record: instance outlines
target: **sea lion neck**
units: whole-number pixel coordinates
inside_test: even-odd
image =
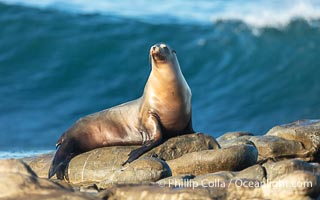
[[[174,57],[169,60],[170,61],[162,62],[158,63],[154,61],[152,61],[152,67],[150,76],[154,76],[161,80],[166,80],[175,79],[178,77],[182,76],[182,74],[179,63],[176,57],[174,55]]]
[[[185,92],[189,94],[190,93],[190,89],[183,75],[178,61],[176,57],[174,56],[171,60],[165,63],[161,63],[161,66],[155,66],[155,62],[152,63],[152,69],[146,85],[144,91],[144,96],[148,98],[156,98],[154,97],[159,96],[161,97],[162,95],[166,96],[171,92],[176,91],[180,91],[178,92],[173,92],[176,93]]]

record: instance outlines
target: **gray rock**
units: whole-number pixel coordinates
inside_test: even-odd
[[[219,144],[225,141],[232,140],[233,140],[240,137],[247,136],[253,136],[253,134],[248,132],[237,131],[235,132],[228,132],[217,138],[217,140]]]
[[[268,131],[267,135],[276,136],[289,140],[293,140],[302,143],[306,151],[307,152],[303,155],[299,155],[299,157],[304,158],[304,160],[309,161],[319,161],[320,159],[320,120],[301,120],[288,124],[277,126]]]
[[[108,182],[107,178],[113,177],[113,173],[117,174],[124,173],[130,173],[135,174],[132,170],[136,164],[132,163],[125,168],[121,166],[128,157],[127,155],[134,149],[138,148],[138,146],[115,146],[113,147],[106,147],[93,150],[77,156],[70,161],[67,171],[67,179],[73,184],[88,184],[97,183],[104,181],[105,184],[100,187],[104,187],[112,182],[126,182],[131,183],[137,181],[137,177],[133,176],[124,177],[123,180],[110,179]],[[180,157],[184,154],[191,152],[217,148],[219,147],[215,140],[211,137],[203,134],[190,134],[169,139],[164,143],[144,154],[140,159],[149,158],[153,155],[157,155],[157,157],[168,160]],[[145,174],[140,177],[144,177],[144,181],[157,181],[157,179],[148,177],[149,176],[153,176],[154,171],[152,173],[145,168]],[[161,173],[169,171],[163,166],[158,173]],[[157,167],[153,167],[150,164],[149,168],[158,169]],[[148,161],[149,165],[152,161]],[[141,162],[148,162],[146,161],[138,161]],[[159,164],[153,163],[157,166]],[[125,170],[122,173],[121,170]]]
[[[293,158],[300,157],[306,154],[304,147],[300,142],[292,140],[288,140],[280,137],[272,136],[266,135],[268,136],[254,136],[250,138],[250,141],[257,147],[259,155],[258,158],[258,162],[261,162],[270,159],[276,160],[286,158]]]
[[[282,175],[282,176],[278,177],[271,182],[269,182],[261,187],[262,192],[265,199],[274,199],[275,195],[278,200],[296,199],[302,200],[305,199],[318,199],[320,192],[320,178],[319,174],[315,174],[311,172],[305,171],[293,171],[292,173]]]
[[[99,189],[105,189],[117,184],[135,184],[139,183],[140,184],[154,182],[166,177],[171,176],[171,172],[169,166],[163,161],[156,158],[142,158],[144,159],[139,159],[121,169],[109,172],[105,179],[98,183],[97,185]],[[92,172],[93,176],[96,172]]]
[[[165,178],[158,181],[156,182],[160,185],[165,186],[183,187],[182,186],[192,182],[197,182],[194,184],[199,185],[203,185],[207,186],[215,184],[218,184],[224,181],[233,180],[243,179],[243,180],[247,179],[254,180],[258,181],[260,183],[264,182],[266,179],[266,175],[264,170],[262,166],[260,165],[254,165],[252,166],[247,168],[241,171],[223,171],[207,174],[196,176],[190,174],[188,175],[179,175]]]
[[[161,186],[166,186],[173,187],[171,186],[177,187],[181,187],[187,182],[192,182],[195,177],[194,175],[190,174],[184,174],[186,175],[181,175],[171,176],[160,180],[155,183],[159,184]]]
[[[254,165],[252,166],[240,171],[222,171],[214,173],[201,175],[195,177],[193,180],[194,181],[206,183],[210,182],[225,181],[230,180],[243,179],[256,180],[260,182],[263,182],[266,178],[264,170],[261,165]]]
[[[197,199],[201,200],[222,199],[257,199],[262,196],[261,190],[253,187],[244,187],[237,185],[233,182],[221,182],[221,185],[212,185],[209,187],[205,187],[198,185],[193,185],[191,184],[185,187],[181,187],[177,188],[173,187],[168,187],[156,185],[125,185],[117,186],[103,193],[102,192],[100,197],[105,198],[111,200],[118,200],[127,199],[131,200],[138,199],[170,200],[192,200]]]
[[[97,183],[107,178],[113,172],[122,169],[122,164],[130,151],[138,147],[136,146],[116,146],[114,147],[106,147],[93,150],[89,152],[84,153],[77,156],[71,160],[67,169],[66,177],[69,182],[73,184],[77,184],[82,183],[87,185],[88,184]]]
[[[233,171],[234,175],[233,179],[247,179],[256,180],[260,182],[262,182],[266,181],[267,175],[264,168],[260,165],[256,164],[258,165],[254,165],[243,170],[238,172],[234,172]]]
[[[275,136],[269,135],[259,136],[239,135],[239,137],[232,137],[230,136],[231,139],[223,140],[219,139],[222,148],[226,148],[237,145],[246,144],[250,144],[255,145],[257,149],[259,154],[258,158],[258,162],[264,162],[270,159],[272,160],[276,160],[296,158],[305,158],[308,153],[303,144],[299,141],[291,140]]]
[[[182,155],[193,152],[197,152],[205,150],[215,149],[219,149],[221,147],[220,146],[216,140],[212,137],[208,135],[201,133],[198,133],[194,134],[189,134],[171,138],[165,142],[161,145],[151,150],[143,155],[142,157],[149,157],[153,155],[157,155],[160,158],[166,160],[170,160],[175,159],[182,156]]]
[[[228,148],[232,146],[243,145],[253,145],[253,144],[250,140],[250,139],[252,136],[245,135],[243,136],[238,137],[228,140],[222,140],[221,142],[221,139],[219,143],[221,147],[222,148]]]
[[[317,198],[320,192],[319,188],[320,179],[319,175],[304,171],[294,171],[288,174],[283,175],[274,180],[276,182],[270,182],[263,184],[256,180],[246,179],[234,179],[227,181],[220,181],[219,184],[203,185],[192,182],[183,186],[173,187],[167,187],[163,185],[126,185],[116,186],[105,192],[101,193],[101,197],[111,199],[159,199],[225,199],[278,199],[282,200],[289,199],[313,199]],[[296,184],[306,184],[299,186]]]
[[[307,171],[316,174],[320,174],[320,164],[318,163],[311,163],[305,162],[301,160],[296,159],[293,159],[289,160],[285,160],[277,162],[268,162],[262,165],[265,168],[268,180],[268,181],[272,181],[277,178],[283,175],[285,175],[293,172],[299,170]]]
[[[229,148],[221,149],[209,150],[198,152],[189,153],[182,156],[181,157],[167,162],[171,170],[173,175],[186,174],[190,174],[197,175],[211,173],[221,171],[236,171],[241,170],[252,165],[256,164],[258,154],[257,150],[254,146],[248,145],[239,145],[237,146],[233,146]]]
[[[128,200],[143,199],[164,200],[162,199],[171,200],[191,200],[195,199],[202,200],[211,200],[212,195],[209,188],[179,188],[178,190],[174,188],[165,187],[161,187],[158,185],[122,185],[113,188],[101,194],[100,197],[110,200]]]
[[[217,138],[217,141],[221,147],[222,148],[227,148],[232,146],[239,145],[252,144],[250,140],[249,140],[252,135],[253,137],[253,134],[248,132],[243,132],[239,131],[237,132],[228,132]]]
[[[38,177],[45,178],[49,177],[48,176],[48,172],[54,155],[54,152],[51,153],[38,155],[38,156],[24,158],[20,160],[24,161],[27,165],[29,165],[32,170],[36,173]]]
[[[35,200],[50,199],[64,199],[77,200],[92,199],[96,199],[95,197],[84,194],[77,192],[72,191],[71,189],[55,183],[45,179],[38,178],[36,174],[32,171],[30,167],[20,160],[0,160],[0,199],[31,199]]]

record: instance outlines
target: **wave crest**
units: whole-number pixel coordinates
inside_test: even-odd
[[[67,1],[57,0],[4,0],[0,0],[0,2],[10,5],[19,5],[44,9],[52,9],[80,14],[94,14],[111,15],[135,19],[150,23],[162,24],[173,23],[209,24],[221,20],[239,20],[244,22],[253,27],[282,27],[288,25],[294,18],[302,18],[308,21],[320,18],[320,1],[307,0],[259,1],[240,1],[236,0],[230,1],[222,1],[214,2],[206,0],[192,1],[179,0],[173,1],[165,1],[160,4],[156,1],[144,0],[123,0],[119,2],[115,2],[110,0],[93,0],[89,1],[83,0],[71,0]]]

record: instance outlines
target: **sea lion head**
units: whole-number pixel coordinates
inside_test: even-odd
[[[176,57],[176,51],[166,44],[162,43],[160,43],[153,45],[150,49],[150,57],[152,61],[152,64],[158,67],[161,67],[162,64],[167,64],[171,62],[175,62],[177,58]]]

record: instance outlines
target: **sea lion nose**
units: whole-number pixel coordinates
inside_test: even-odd
[[[151,51],[152,53],[157,52],[167,52],[169,49],[167,45],[163,43],[158,43],[156,44],[151,47]]]
[[[162,44],[164,43],[160,44],[160,47],[163,48],[167,48],[166,44]]]

